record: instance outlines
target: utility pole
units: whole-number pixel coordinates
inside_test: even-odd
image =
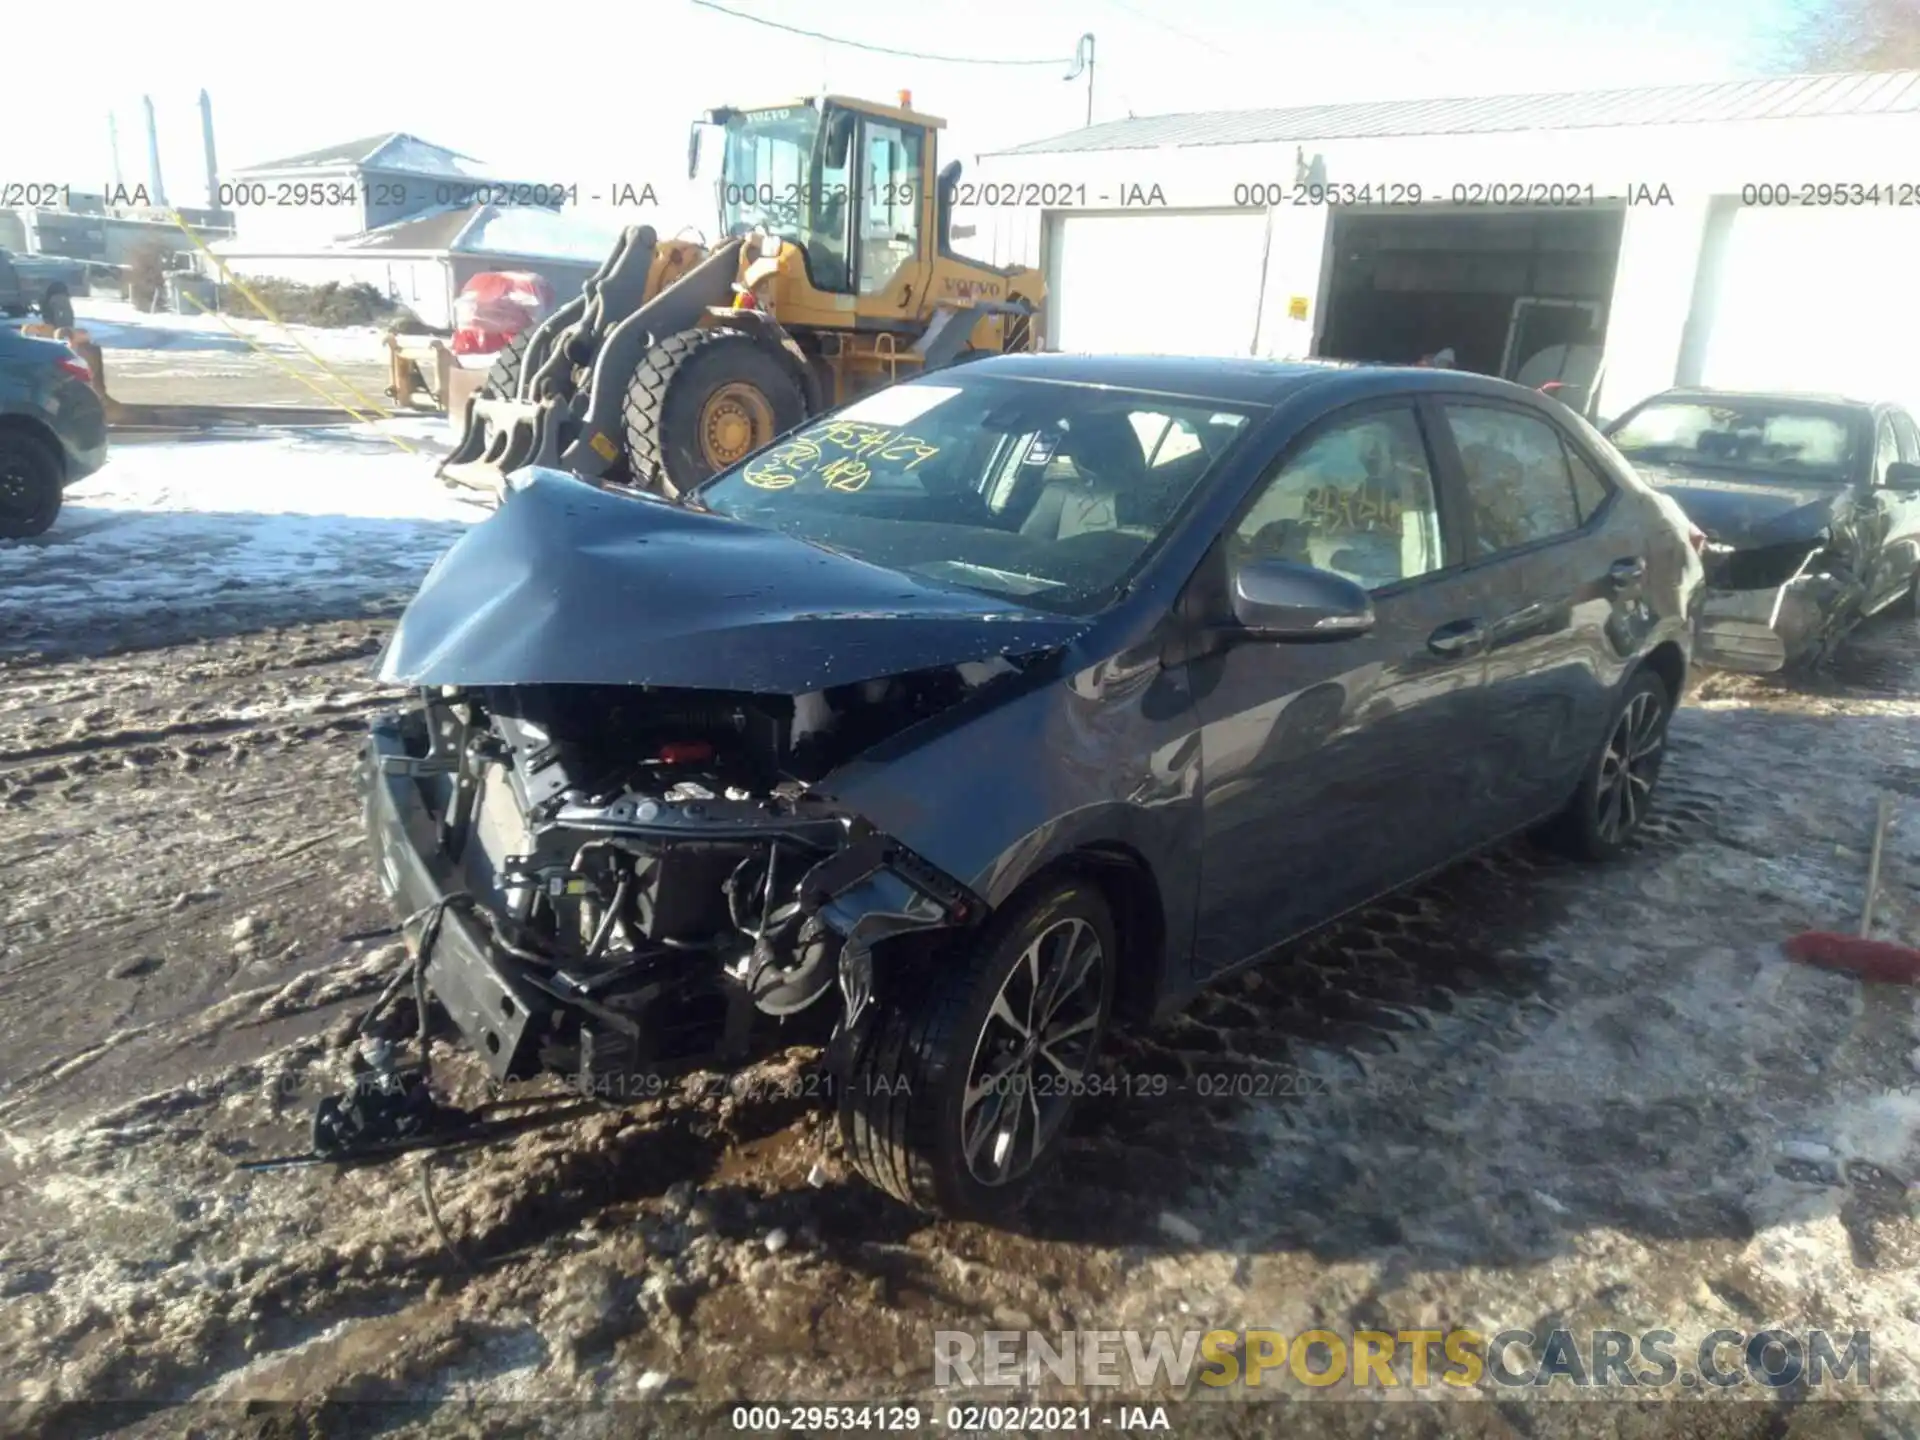
[[[1077,78],[1084,72],[1087,83],[1086,125],[1091,126],[1093,122],[1093,94],[1095,59],[1095,36],[1090,32],[1082,35],[1077,43],[1073,69],[1063,78],[1069,81]]]

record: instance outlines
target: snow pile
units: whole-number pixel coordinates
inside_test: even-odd
[[[142,312],[126,301],[89,297],[75,301],[77,327],[109,354],[110,377],[113,352],[184,351],[247,352],[257,345],[282,356],[307,373],[313,368],[302,349],[330,361],[384,359],[382,332],[370,327],[331,328],[278,324],[264,319],[233,316],[219,317],[199,310],[183,314]]]
[[[438,556],[483,512],[433,478],[434,456],[416,446],[411,454],[375,431],[342,427],[304,435],[117,443],[105,469],[67,492],[66,508],[52,530],[33,542],[0,543],[0,649],[35,644],[51,633],[73,643],[116,636],[189,639],[211,621],[220,629],[343,617],[404,600]]]

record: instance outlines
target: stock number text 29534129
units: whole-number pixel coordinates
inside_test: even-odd
[[[722,202],[729,205],[794,205],[841,204],[857,193],[870,204],[893,207],[914,205],[921,191],[913,182],[879,182],[862,190],[843,183],[814,185],[799,182],[747,181],[728,181],[719,186]]]
[[[1796,205],[1812,207],[1837,206],[1871,206],[1920,207],[1920,182],[1884,182],[1871,184],[1855,182],[1812,182],[1797,184],[1781,182],[1763,182],[1743,185],[1741,194],[1742,204],[1755,207]]]
[[[1426,197],[1421,185],[1413,183],[1327,183],[1291,185],[1280,182],[1247,182],[1234,185],[1231,204],[1243,208],[1268,208],[1280,206],[1381,205],[1420,205]]]

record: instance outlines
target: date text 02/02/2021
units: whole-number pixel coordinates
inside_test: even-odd
[[[744,1404],[733,1406],[728,1418],[732,1430],[745,1433],[810,1433],[865,1430],[906,1434],[937,1433],[960,1437],[1009,1434],[1168,1431],[1172,1428],[1166,1405],[1124,1405],[1108,1407],[1077,1405],[1006,1405],[958,1404],[939,1406],[872,1404]]]

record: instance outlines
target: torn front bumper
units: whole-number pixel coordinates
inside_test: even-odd
[[[467,894],[464,881],[446,854],[442,824],[458,782],[451,764],[428,754],[419,714],[383,716],[372,724],[358,774],[369,838],[382,887],[408,924],[408,947],[417,948],[428,924],[422,913],[437,910],[438,922],[424,972],[426,986],[496,1080],[528,1078],[550,1067],[546,1052],[558,1018],[567,1010],[632,1031],[632,1060],[646,1069],[743,1060],[757,1000],[726,971],[709,977],[727,1000],[727,1021],[715,1045],[697,1054],[669,1052],[598,1001],[588,985],[558,968],[528,965],[487,921],[487,910],[452,903]],[[907,931],[958,930],[983,920],[988,910],[981,898],[886,835],[865,827],[807,873],[799,887],[803,908],[841,938],[838,975],[850,1027],[874,995],[873,949]],[[715,815],[702,820],[692,814],[649,817],[652,826],[694,843],[753,827]]]
[[[1749,590],[1708,590],[1695,619],[1697,661],[1722,669],[1754,673],[1772,673],[1816,656],[1827,642],[1847,602],[1849,590],[1843,582],[1827,574],[1809,574],[1778,586]]]
[[[421,788],[446,774],[409,753],[400,716],[375,720],[358,772],[367,831],[381,885],[404,919],[445,903],[462,888],[441,850],[439,824]],[[532,1074],[536,1066],[534,1025],[552,1012],[552,1001],[524,980],[518,967],[496,956],[490,935],[471,915],[450,904],[443,912],[426,969],[425,983],[496,1079]],[[406,936],[410,950],[417,946],[424,924],[416,921]]]

